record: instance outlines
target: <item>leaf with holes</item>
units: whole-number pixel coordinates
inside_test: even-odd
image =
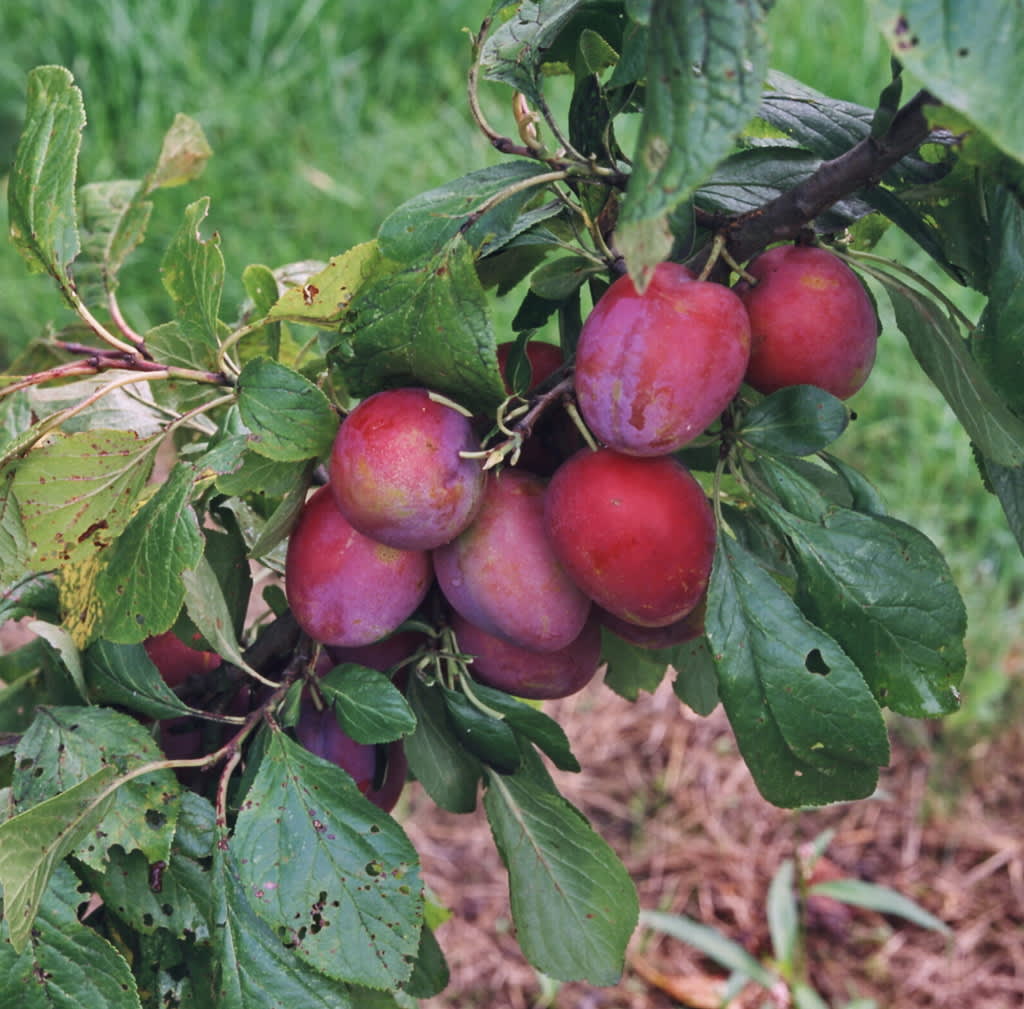
[[[829,635],[806,619],[794,602],[742,546],[727,535],[720,536],[708,597],[706,631],[719,675],[719,693],[744,758],[764,798],[785,808],[866,797],[875,789],[879,768],[889,761],[888,739],[880,710],[858,668]]]
[[[416,852],[397,823],[362,795],[347,772],[311,754],[279,731],[273,733],[255,779],[242,804],[231,845],[246,897],[257,914],[291,945],[300,958],[334,979],[376,988],[392,988],[402,985],[410,975],[419,943],[422,914],[422,896]]]

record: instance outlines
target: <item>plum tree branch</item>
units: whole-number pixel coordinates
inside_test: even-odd
[[[896,112],[887,130],[878,137],[868,136],[840,156],[825,162],[808,178],[760,208],[733,219],[723,229],[729,251],[734,259],[742,263],[769,244],[796,238],[826,209],[859,190],[876,185],[888,170],[927,141],[932,132],[924,111],[927,105],[938,103],[928,91],[921,91]],[[694,266],[700,268],[710,253],[710,248],[702,250]]]

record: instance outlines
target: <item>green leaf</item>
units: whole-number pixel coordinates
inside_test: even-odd
[[[255,913],[237,863],[230,850],[216,852],[213,869],[215,896],[219,909],[213,939],[214,961],[216,976],[210,1004],[223,1009],[363,1009],[353,998],[349,986],[308,966],[276,936],[272,928]]]
[[[7,820],[0,825],[0,886],[3,890],[4,916],[13,950],[20,954],[28,945],[42,896],[58,864],[103,822],[115,798],[109,787],[118,775],[114,767],[107,766],[69,789]]]
[[[542,101],[541,81],[544,64],[552,61],[551,48],[578,12],[586,6],[586,0],[548,0],[537,2],[526,1],[519,4],[515,13],[486,40],[481,56],[481,64],[486,79],[505,82],[535,102]]]
[[[640,925],[659,931],[695,948],[727,970],[743,975],[770,990],[774,988],[778,978],[742,947],[712,927],[698,923],[687,917],[666,912],[646,910],[640,911]]]
[[[527,767],[515,775],[504,775],[488,768],[484,805],[500,854],[508,870],[512,914],[520,947],[533,966],[549,976],[563,981],[584,980],[597,985],[612,985],[618,980],[623,966],[626,946],[637,923],[638,906],[635,888],[624,867],[606,842],[590,827],[577,810],[558,793],[540,784]]]
[[[431,928],[425,922],[422,929],[420,943],[414,970],[404,990],[409,995],[418,999],[434,997],[444,991],[449,982],[450,972],[443,953]]]
[[[29,810],[99,774],[107,765],[123,771],[164,757],[146,729],[133,718],[107,708],[49,707],[41,709],[19,744],[11,788],[15,811]],[[180,803],[180,788],[171,770],[159,770],[126,782],[118,789],[99,829],[75,847],[76,858],[96,869],[104,868],[108,851],[117,844],[126,851],[141,850],[150,862],[168,859]]]
[[[257,320],[265,318],[272,310],[280,295],[276,277],[270,268],[261,264],[249,264],[242,273],[242,281],[249,299],[245,313],[246,319]],[[282,326],[280,322],[271,322],[247,335],[238,346],[239,359],[244,364],[256,357],[267,357],[273,360],[279,360],[281,349]]]
[[[1024,467],[1004,467],[990,460],[982,459],[983,474],[1001,503],[1010,530],[1013,534],[1021,551],[1024,552]]]
[[[479,760],[463,748],[453,732],[439,687],[427,687],[416,675],[410,678],[407,696],[417,720],[416,730],[404,740],[404,746],[411,770],[432,800],[443,809],[456,813],[466,813],[475,811],[478,785],[483,770]]]
[[[84,654],[85,677],[90,698],[99,703],[124,706],[132,710],[156,719],[169,718],[192,714],[192,710],[167,686],[141,644],[117,644],[103,639],[91,645]]]
[[[762,795],[777,806],[794,807],[867,797],[877,785],[878,768],[889,761],[888,741],[881,713],[860,671],[829,635],[809,622],[777,583],[739,544],[724,534],[719,539],[709,592],[706,629],[718,671],[720,695],[744,758]]]
[[[635,701],[641,690],[653,693],[664,679],[668,665],[659,653],[627,642],[607,629],[602,627],[602,662],[606,663],[605,684],[628,701]]]
[[[580,765],[571,751],[567,736],[557,721],[536,708],[504,692],[479,683],[473,683],[474,694],[490,708],[503,715],[508,725],[518,734],[538,746],[561,771],[579,772]]]
[[[53,434],[38,445],[17,465],[11,487],[19,502],[24,531],[34,546],[28,570],[44,571],[106,547],[121,532],[129,520],[151,471],[153,440],[141,440],[130,430],[98,430],[67,435]]]
[[[355,293],[369,280],[394,271],[398,265],[383,259],[377,241],[371,241],[357,245],[338,256],[332,257],[327,265],[300,284],[286,291],[269,312],[268,320],[288,320],[332,329],[342,320]]]
[[[106,295],[117,288],[117,276],[126,259],[143,240],[153,207],[152,203],[142,198],[144,185],[137,180],[119,180],[109,182],[89,183],[79,189],[82,236],[82,253],[75,266],[75,283],[85,303],[104,303]]]
[[[809,888],[809,895],[827,896],[843,903],[901,917],[924,928],[949,935],[952,931],[947,925],[909,898],[889,888],[857,879],[846,878],[817,883]]]
[[[633,276],[642,280],[673,248],[668,222],[669,215],[701,185],[730,150],[758,107],[768,65],[763,6],[756,0],[707,0],[683,4],[670,0],[655,0],[651,8],[645,102],[633,163],[634,167],[616,236]]]
[[[518,217],[525,204],[535,196],[539,189],[529,186],[529,180],[551,171],[547,165],[519,160],[487,167],[419,195],[401,205],[384,220],[378,233],[380,252],[387,258],[403,264],[411,264],[434,255],[460,233],[473,250],[479,250],[485,243],[490,246],[503,244],[513,231]],[[487,201],[508,189],[508,195],[467,227],[471,214]]]
[[[484,295],[476,273],[472,249],[465,241],[456,238],[430,260],[372,281],[358,290],[342,323],[341,334],[348,344],[342,347],[337,362],[354,396],[365,397],[387,385],[421,385],[452,397],[471,410],[490,412],[506,397],[496,358],[496,343]]]
[[[77,699],[84,700],[86,696],[84,673],[81,652],[69,630],[62,625],[54,624],[44,621],[35,620],[27,622],[27,629],[50,646],[69,676],[77,693]]]
[[[780,389],[751,408],[744,417],[738,433],[747,444],[766,452],[802,456],[810,455],[823,449],[841,435],[849,423],[849,412],[841,400],[814,386],[803,385]]]
[[[371,744],[388,742],[405,736],[415,730],[416,718],[404,697],[387,676],[377,670],[350,663],[346,663],[333,669],[319,681],[319,689],[333,706],[337,719],[348,736],[360,743]]]
[[[449,718],[456,736],[466,749],[485,763],[505,773],[512,773],[519,767],[521,760],[519,744],[514,732],[504,719],[495,718],[479,709],[465,694],[442,687]]]
[[[231,844],[247,899],[261,918],[289,939],[299,957],[332,978],[376,988],[395,988],[408,979],[420,939],[422,897],[416,853],[398,824],[367,800],[343,770],[311,754],[279,732],[275,732],[240,812]]]
[[[280,462],[296,462],[324,456],[330,451],[338,426],[338,418],[324,393],[296,371],[266,358],[255,358],[244,367],[237,381],[239,411],[243,421],[250,430],[250,444],[254,451],[272,460]]]
[[[153,865],[142,852],[127,853],[114,848],[105,872],[86,871],[85,879],[103,898],[104,906],[140,934],[151,935],[161,928],[180,938],[189,938],[205,944],[210,939],[214,913],[211,873],[195,860],[175,851],[159,872],[159,884],[154,884]]]
[[[989,199],[988,208],[991,236],[989,299],[970,343],[970,348],[989,380],[1009,407],[1019,416],[1024,415],[1024,210],[1013,194],[1003,187],[998,187]]]
[[[880,27],[895,57],[932,93],[970,118],[1003,150],[1018,161],[1024,161],[1024,115],[1018,103],[1004,100],[1019,83],[1020,68],[1024,59],[1024,11],[1016,0],[993,0],[977,7],[963,0],[873,0],[870,5],[874,21]]]
[[[171,347],[151,347],[157,360],[165,364],[210,370],[216,370],[218,348],[223,331],[219,316],[225,270],[218,234],[206,240],[201,237],[201,226],[209,211],[210,197],[204,197],[186,207],[183,225],[168,247],[161,265],[164,286],[174,302],[177,338]]]
[[[1005,466],[1024,465],[1024,421],[1013,414],[990,383],[979,365],[972,357],[957,318],[945,304],[924,293],[890,270],[866,263],[864,257],[858,257],[856,263],[883,285],[892,302],[897,324],[907,339],[915,358],[949,404],[972,440],[986,456]]]
[[[140,1009],[139,994],[131,968],[120,952],[94,929],[82,924],[78,918],[78,906],[87,898],[79,889],[79,882],[69,867],[60,866],[54,875],[34,923],[29,947],[17,952],[13,940],[0,942],[0,1004],[28,1009],[79,1009],[84,1006],[94,1009]]]
[[[766,501],[761,502],[770,518],[789,539],[799,575],[797,602],[811,621],[828,628],[832,636],[858,666],[879,703],[912,717],[936,717],[959,709],[958,689],[967,662],[963,644],[967,621],[965,608],[942,554],[924,534],[901,521],[834,508],[818,523],[799,518]]]
[[[234,619],[215,571],[204,555],[193,567],[181,573],[185,602],[189,618],[212,649],[228,661],[244,669],[250,669],[244,658],[235,630]]]
[[[579,256],[563,256],[536,269],[530,276],[530,288],[533,293],[546,300],[560,302],[565,300],[591,277],[602,272],[603,267],[587,257]]]
[[[791,859],[785,859],[773,875],[768,892],[766,910],[774,958],[784,976],[791,977],[795,963],[795,957],[800,937],[800,926],[795,887],[795,862]]]
[[[702,635],[673,649],[672,665],[677,674],[673,682],[673,690],[676,696],[697,714],[706,717],[717,707],[719,700],[717,669],[706,636]]]
[[[73,76],[65,67],[42,65],[28,74],[26,120],[18,145],[8,187],[10,234],[15,246],[33,271],[50,273],[66,292],[70,286],[69,268],[79,251],[75,198],[77,166],[85,115],[81,92],[73,83]]]
[[[169,629],[178,615],[185,597],[182,573],[195,566],[202,554],[203,542],[195,513],[189,506],[193,475],[191,467],[178,463],[156,492],[139,510],[106,554],[106,565],[97,577],[96,592],[104,604],[102,635],[115,643],[132,644]]]

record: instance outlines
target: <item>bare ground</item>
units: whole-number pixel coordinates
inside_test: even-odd
[[[566,729],[584,771],[557,775],[560,786],[624,860],[638,887],[642,907],[681,912],[715,927],[763,959],[770,951],[764,905],[769,882],[779,864],[828,827],[836,832],[820,871],[882,883],[911,897],[951,927],[948,937],[883,915],[815,898],[808,910],[808,956],[813,982],[834,1008],[854,996],[874,997],[880,1009],[1010,1009],[1024,1005],[1024,730],[1015,726],[966,750],[942,746],[939,724],[893,722],[893,760],[874,799],[807,812],[780,811],[760,798],[738,753],[722,710],[703,720],[678,703],[668,685],[630,705],[599,684],[547,708]],[[452,981],[445,993],[424,1003],[426,1009],[557,1007],[561,1009],[660,1009],[675,1006],[715,1009],[724,973],[675,939],[636,934],[623,978],[613,989],[566,983],[553,996],[523,958],[514,939],[504,874],[482,812],[460,817],[438,810],[417,786],[411,787],[404,826],[422,854],[427,885],[455,913],[437,932],[452,969]],[[764,991],[751,984],[731,1006],[752,1009],[768,1003]]]

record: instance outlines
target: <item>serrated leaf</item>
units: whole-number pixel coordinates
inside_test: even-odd
[[[508,871],[512,913],[520,948],[534,967],[559,981],[584,980],[597,985],[614,985],[623,967],[626,945],[637,923],[638,905],[635,888],[626,870],[607,843],[593,831],[576,809],[556,792],[540,784],[529,768],[510,776],[488,769],[484,806],[502,859]]]
[[[404,746],[410,769],[433,801],[443,809],[457,813],[472,812],[476,807],[477,789],[483,770],[479,760],[463,748],[455,736],[448,719],[444,702],[438,687],[427,687],[417,676],[410,677],[407,696],[417,720],[416,730],[404,740]]]
[[[56,867],[104,819],[115,799],[109,788],[118,775],[114,767],[107,766],[69,789],[7,820],[0,825],[0,879],[4,900],[4,918],[13,950],[20,954],[27,946],[43,894]]]
[[[724,534],[719,539],[708,599],[706,630],[719,675],[719,692],[742,754],[763,797],[785,808],[866,797],[876,788],[878,768],[889,761],[888,741],[882,715],[860,671],[826,632],[810,623],[776,582],[739,544]]]
[[[329,328],[335,327],[343,318],[353,297],[364,283],[397,269],[397,265],[384,259],[376,241],[369,241],[355,246],[339,256],[331,257],[327,265],[286,291],[268,313],[268,320],[288,320]]]
[[[115,643],[132,644],[169,629],[177,617],[185,597],[182,575],[184,570],[194,567],[202,553],[203,542],[196,516],[189,506],[193,476],[191,467],[178,463],[166,480],[130,521],[106,555],[106,564],[96,580],[96,593],[103,602],[102,635]]]
[[[459,233],[474,250],[503,243],[514,229],[518,217],[525,204],[536,195],[537,190],[526,185],[529,180],[551,171],[547,165],[520,160],[487,167],[419,195],[401,205],[384,220],[378,232],[379,251],[387,258],[403,264],[411,264],[433,255]],[[472,213],[486,201],[507,189],[521,186],[525,187],[511,194],[466,227]]]
[[[54,434],[34,448],[17,466],[11,487],[19,501],[24,529],[34,547],[28,569],[41,572],[107,546],[126,526],[151,470],[153,442],[126,430],[97,430],[66,435]]]
[[[81,700],[86,699],[86,692],[81,653],[72,636],[65,627],[38,620],[27,621],[27,629],[49,645],[58,656],[62,665],[67,671]]]
[[[894,56],[932,93],[970,118],[1003,150],[1018,161],[1024,161],[1024,116],[1017,102],[1005,102],[1005,95],[1019,83],[1020,66],[1024,60],[1024,11],[1016,0],[991,0],[979,7],[962,0],[927,0],[871,0],[872,19],[880,27]]]
[[[278,283],[273,271],[267,266],[260,264],[251,264],[243,270],[242,279],[249,301],[246,307],[246,317],[255,320],[263,319],[271,312],[279,297]],[[277,361],[280,356],[282,326],[280,322],[271,322],[246,336],[237,347],[240,361],[244,364],[256,357],[264,356]]]
[[[367,800],[345,771],[309,753],[278,731],[269,740],[267,753],[239,813],[231,846],[247,898],[261,918],[289,939],[299,957],[330,977],[376,988],[395,988],[408,979],[419,942],[422,913],[422,896],[416,852],[397,823]]]
[[[204,197],[186,207],[183,225],[168,247],[161,264],[163,282],[174,303],[178,334],[172,348],[152,345],[147,337],[147,343],[155,358],[162,363],[209,370],[216,370],[218,348],[224,329],[219,317],[225,270],[218,234],[204,240],[201,235],[201,226],[209,211],[210,197]]]
[[[919,364],[944,397],[971,438],[985,455],[1004,466],[1024,465],[1024,421],[1011,412],[971,355],[957,319],[946,306],[889,270],[865,263],[861,256],[856,263],[883,285],[892,303],[897,323]]]
[[[87,408],[79,410],[60,425],[63,434],[101,429],[131,431],[141,438],[146,438],[161,432],[166,418],[156,405],[150,383],[137,382],[130,387],[102,393],[100,398]],[[35,418],[50,418],[61,411],[80,406],[84,399],[99,393],[111,384],[108,376],[100,376],[93,378],[79,378],[70,383],[46,387],[36,387],[26,393]]]
[[[906,896],[886,887],[860,880],[847,878],[816,883],[809,888],[809,895],[825,896],[849,905],[870,909],[884,914],[898,916],[922,927],[950,935],[950,927]]]
[[[139,993],[129,964],[115,948],[94,929],[81,924],[76,913],[85,896],[79,889],[79,882],[68,866],[60,866],[54,875],[35,920],[29,947],[18,953],[13,942],[0,941],[0,1004],[28,1009],[80,1009],[83,1005],[93,1009],[140,1009]]]
[[[176,187],[192,181],[200,176],[213,152],[199,123],[194,119],[179,112],[164,137],[157,162],[145,181],[146,192],[150,193],[158,189]]]
[[[265,358],[256,358],[245,366],[238,378],[238,407],[242,420],[250,430],[250,444],[254,452],[278,462],[296,462],[324,456],[329,452],[338,428],[338,418],[324,393],[315,385],[292,369]]]
[[[601,272],[603,268],[587,257],[577,256],[565,256],[554,260],[536,269],[530,276],[530,288],[533,293],[546,300],[560,302],[565,300],[591,277]]]
[[[117,644],[103,639],[91,645],[84,654],[84,668],[89,697],[96,702],[122,706],[156,719],[177,717],[192,714],[192,710],[167,686],[141,644]]]
[[[341,335],[345,342],[335,360],[354,396],[365,397],[385,386],[421,385],[450,396],[471,410],[490,412],[506,397],[496,357],[496,342],[484,294],[475,270],[473,251],[462,239],[455,239],[430,260],[369,282],[357,291],[342,322]]]
[[[281,942],[269,925],[255,913],[240,874],[237,862],[228,851],[217,851],[213,869],[215,895],[219,908],[213,942],[216,977],[211,1001],[220,1009],[342,1009],[361,1009],[350,996],[350,987],[310,967]]]
[[[18,145],[8,187],[10,234],[15,246],[33,271],[51,273],[63,288],[69,287],[68,269],[79,252],[75,196],[78,157],[85,120],[85,112],[81,93],[68,69],[58,66],[42,66],[34,69],[28,74],[26,120]]]
[[[550,49],[578,11],[584,7],[586,0],[548,0],[537,2],[526,1],[518,4],[515,13],[486,40],[481,56],[481,64],[486,79],[505,82],[536,102],[542,99],[540,84],[544,64],[551,59]]]
[[[305,503],[307,493],[312,483],[315,470],[315,460],[310,460],[294,474],[291,485],[284,494],[271,515],[266,521],[256,536],[249,542],[248,555],[269,565],[269,557],[275,551],[281,549]]]
[[[654,0],[650,17],[644,111],[633,159],[634,167],[617,232],[617,243],[625,256],[631,275],[642,280],[671,251],[672,243],[668,215],[699,187],[728,152],[758,107],[768,65],[763,6],[756,0],[702,0],[681,5],[673,0]]]
[[[823,449],[842,434],[849,422],[849,412],[841,400],[814,386],[803,385],[780,389],[752,407],[743,418],[740,428],[740,437],[747,443],[765,452],[802,456],[810,455]]]
[[[967,620],[965,607],[941,553],[923,533],[897,520],[840,509],[829,511],[819,523],[806,521],[764,501],[768,515],[789,538],[799,576],[796,600],[809,618],[825,628],[857,664],[879,702],[906,716],[931,717],[951,713],[959,708],[958,686],[967,663],[963,643]]]
[[[425,921],[421,934],[420,944],[413,972],[404,990],[409,995],[417,999],[430,998],[440,994],[447,987],[450,977],[450,972],[442,950],[431,928]]]
[[[139,180],[119,180],[110,182],[89,183],[79,189],[82,236],[82,253],[75,265],[75,282],[83,301],[103,303],[108,293],[117,288],[117,275],[129,255],[141,242],[145,234],[153,207],[151,202],[142,198],[143,186]]]
[[[124,773],[129,768],[165,758],[145,728],[131,717],[106,708],[49,707],[41,709],[18,746],[12,782],[12,798],[15,811],[28,810],[74,787],[110,766]],[[75,846],[76,857],[97,870],[104,866],[108,850],[117,844],[126,851],[141,850],[151,862],[168,859],[182,792],[171,770],[159,770],[126,782],[118,789],[100,827]]]
[[[28,567],[32,547],[22,521],[20,507],[12,487],[15,471],[12,467],[0,471],[0,585],[6,587],[22,576]]]
[[[85,879],[103,898],[105,908],[116,915],[141,934],[151,935],[161,928],[180,938],[189,938],[202,943],[209,941],[214,919],[214,911],[211,874],[196,861],[175,851],[160,871],[158,884],[153,883],[152,864],[140,851],[128,853],[115,849],[110,854],[110,860],[105,872],[86,872]]]
[[[389,742],[407,735],[416,729],[416,718],[403,695],[387,676],[376,670],[351,663],[346,663],[333,669],[319,681],[319,689],[333,706],[337,719],[348,736],[360,743],[372,744]]]

